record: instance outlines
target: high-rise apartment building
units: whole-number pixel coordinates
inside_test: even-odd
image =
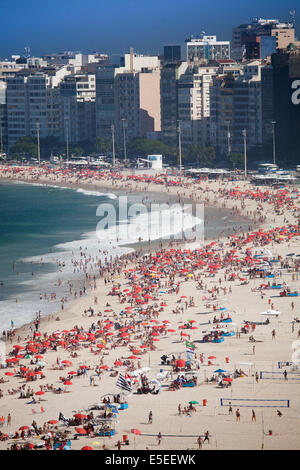
[[[247,145],[249,148],[262,143],[262,104],[261,81],[259,75],[253,75],[250,79],[242,75],[237,78],[231,76],[217,77],[213,79],[213,85],[211,88],[211,111],[210,122],[211,143],[216,149],[219,154],[226,155],[230,153],[242,153],[244,144],[243,135],[243,130],[246,129],[247,133]]]
[[[96,75],[96,105],[97,137],[110,139],[112,134],[111,127],[114,123],[117,143],[122,147],[124,136],[127,142],[138,137],[146,137],[149,132],[152,136],[160,132],[160,71],[159,66],[160,62],[157,56],[145,56],[134,54],[132,50],[131,53],[124,56],[124,67],[98,67]]]
[[[244,59],[248,60],[265,58],[280,49],[284,49],[295,40],[295,30],[293,22],[281,22],[276,19],[270,19],[254,18],[250,23],[242,24],[232,30],[232,51],[235,58],[240,60]]]
[[[6,95],[6,82],[0,80],[0,154],[3,148],[3,152],[7,152],[7,116]]]
[[[115,105],[115,83],[116,67],[112,66],[98,66],[96,72],[96,136],[103,139],[107,138],[111,139],[112,132],[111,128],[113,124],[115,125],[116,116]]]
[[[203,60],[207,61],[211,60],[226,59],[230,58],[230,41],[218,41],[216,36],[211,36],[203,35],[203,37],[199,38],[192,37],[186,40],[187,59],[188,61]]]
[[[7,139],[9,148],[20,138],[24,136],[30,136],[35,137],[37,132],[36,127],[38,121],[39,125],[39,133],[41,138],[49,136],[59,137],[60,131],[59,94],[57,87],[60,80],[69,73],[65,67],[58,70],[51,68],[45,68],[38,71],[26,69],[16,73],[14,77],[9,77],[6,79],[7,87],[6,93],[7,111]]]
[[[178,119],[180,123],[181,141],[183,149],[191,145],[197,145],[208,146],[210,139],[210,87],[212,83],[212,77],[217,74],[218,67],[202,67],[186,62],[186,69],[180,76],[178,82]],[[183,66],[182,64],[181,71]]]
[[[60,84],[61,125],[60,127],[61,133],[60,137],[62,141],[66,141],[66,132],[68,129],[68,138],[70,142],[75,143],[86,141],[94,142],[96,134],[96,79],[95,75],[82,74],[68,75]]]
[[[300,159],[300,134],[299,130],[300,116],[300,47],[278,52],[272,56],[273,77],[274,89],[274,111],[276,151],[276,158],[285,161],[299,163]]]

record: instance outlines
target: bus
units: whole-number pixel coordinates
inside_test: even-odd
[[[274,164],[263,163],[258,165],[258,172],[261,174],[272,173],[277,171],[278,169],[278,165]]]

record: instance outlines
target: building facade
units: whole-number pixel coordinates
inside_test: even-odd
[[[217,41],[216,36],[207,36],[205,35],[201,38],[191,38],[186,40],[186,44],[187,58],[188,61],[203,60],[207,60],[230,59],[230,41]]]
[[[243,131],[245,128],[247,135],[247,147],[250,148],[262,144],[262,102],[261,81],[258,75],[248,79],[242,76],[237,78],[228,76],[226,77],[216,77],[211,88],[211,108],[210,125],[211,143],[220,155],[225,156],[231,153],[243,153],[244,146]]]

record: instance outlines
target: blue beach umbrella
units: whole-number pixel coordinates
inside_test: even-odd
[[[221,373],[226,372],[226,371],[222,369],[218,369],[213,372],[215,373]]]

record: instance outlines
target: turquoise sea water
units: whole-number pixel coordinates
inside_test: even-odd
[[[25,322],[34,318],[35,312],[41,309],[43,313],[48,313],[59,306],[53,302],[40,302],[40,293],[56,291],[54,285],[58,277],[68,276],[74,278],[73,272],[64,268],[57,276],[58,266],[52,262],[59,258],[64,259],[64,244],[77,240],[81,240],[84,233],[95,231],[96,226],[99,219],[96,215],[96,210],[100,202],[108,201],[107,195],[89,195],[74,190],[44,186],[35,186],[24,184],[0,184],[0,282],[4,284],[0,288],[0,324],[3,329],[10,327],[10,320],[14,321],[15,326],[19,326]],[[28,261],[24,263],[23,258],[39,257],[49,254],[40,262]],[[62,296],[68,290],[66,285],[61,290]],[[109,199],[110,203],[114,204],[114,200]],[[74,246],[73,252],[79,247]]]

